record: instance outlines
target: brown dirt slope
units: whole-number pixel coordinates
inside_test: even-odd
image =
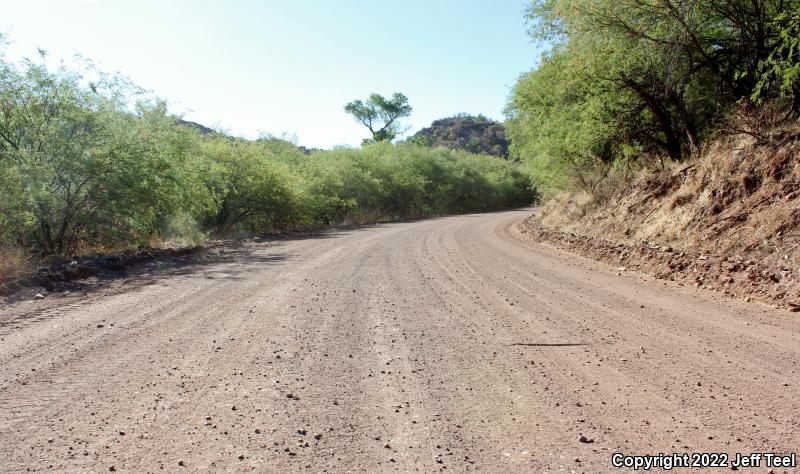
[[[623,266],[642,270],[659,277],[719,290],[736,296],[755,297],[790,308],[800,303],[800,123],[771,128],[769,133],[738,133],[716,141],[693,161],[671,165],[661,171],[643,173],[626,185],[620,185],[608,200],[601,201],[582,194],[560,195],[542,208],[540,217],[525,224],[528,233],[591,257]]]

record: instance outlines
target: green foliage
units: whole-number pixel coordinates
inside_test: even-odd
[[[588,191],[595,185],[592,179],[596,167],[605,162],[614,161],[612,145],[617,139],[613,116],[608,108],[614,99],[594,81],[589,80],[588,74],[571,64],[564,64],[572,60],[567,55],[544,59],[536,74],[530,74],[519,81],[515,88],[509,107],[508,132],[514,154],[524,158],[540,190],[548,195],[575,182]]]
[[[204,226],[218,235],[249,234],[289,228],[296,221],[298,213],[296,191],[289,185],[291,178],[287,165],[279,161],[281,149],[288,150],[284,146],[271,141],[261,142],[250,142],[222,137],[205,139],[201,144],[201,156],[205,158],[208,195],[213,197],[214,205],[203,210],[201,220]]]
[[[451,149],[456,149],[468,151],[472,153],[486,154],[507,158],[509,143],[505,135],[505,127],[501,123],[490,120],[482,115],[472,116],[465,114],[458,115],[434,121],[430,126],[422,129],[408,140],[416,143],[431,146],[439,146]]]
[[[778,14],[766,25],[778,39],[768,56],[759,63],[759,79],[750,98],[759,104],[766,98],[776,94],[792,102],[795,113],[800,113],[800,11],[796,10],[792,11],[786,11]]]
[[[798,110],[798,11],[800,0],[754,0],[746,3],[735,0],[694,0],[688,3],[671,0],[535,0],[527,12],[531,36],[550,45],[538,68],[520,77],[507,107],[509,136],[512,140],[512,154],[529,162],[543,188],[557,189],[574,183],[590,191],[609,169],[630,158],[632,149],[644,155],[680,160],[692,153],[734,106],[744,100],[781,100]]]
[[[187,180],[185,168],[187,135],[173,126],[173,120],[166,116],[164,104],[140,102],[133,110],[127,110],[125,102],[132,92],[130,86],[116,78],[100,76],[98,81],[84,87],[85,78],[64,69],[51,73],[43,65],[27,62],[20,70],[5,62],[0,70],[0,164],[16,175],[15,195],[26,211],[5,215],[6,229],[13,229],[17,241],[48,254],[74,253],[83,242],[98,241],[113,243],[122,240],[135,243],[145,243],[159,228],[162,219],[189,197],[182,184]]]
[[[310,200],[310,221],[318,225],[328,225],[341,222],[365,222],[403,218],[411,218],[450,213],[479,211],[530,204],[535,198],[529,179],[513,164],[485,155],[475,155],[463,152],[423,147],[410,143],[394,145],[382,143],[359,149],[346,149],[315,153],[305,164],[307,195]]]
[[[233,236],[318,227],[350,222],[369,222],[530,204],[535,197],[528,179],[515,164],[488,156],[424,147],[409,143],[393,145],[384,140],[361,149],[341,148],[329,151],[310,151],[270,135],[254,141],[233,138],[167,115],[165,103],[150,100],[124,80],[91,70],[84,76],[65,69],[51,70],[37,63],[11,64],[0,59],[0,248],[15,248],[46,256],[148,244],[157,239],[198,239],[208,235]],[[410,111],[403,96],[396,95],[390,102],[372,101],[397,116]],[[383,129],[391,129],[394,118]]]
[[[25,235],[25,229],[32,225],[33,215],[25,206],[22,176],[16,167],[0,166],[0,248],[10,247],[17,243],[19,236]]]
[[[366,101],[356,100],[345,105],[344,110],[367,128],[372,133],[372,138],[364,140],[363,144],[367,145],[382,142],[391,142],[400,132],[397,120],[409,116],[413,109],[408,103],[407,97],[401,93],[395,92],[390,100],[374,92]]]

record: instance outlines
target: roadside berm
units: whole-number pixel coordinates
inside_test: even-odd
[[[735,132],[713,141],[692,160],[667,165],[660,169],[643,170],[630,179],[616,183],[605,197],[582,192],[561,194],[549,200],[537,214],[519,223],[517,228],[535,239],[616,266],[620,272],[634,270],[679,283],[712,289],[736,297],[759,300],[800,312],[800,125],[795,121],[764,130],[745,120],[736,123]]]

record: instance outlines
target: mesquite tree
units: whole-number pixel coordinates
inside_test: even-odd
[[[372,135],[372,139],[366,139],[363,143],[391,142],[400,131],[397,120],[409,116],[413,109],[408,103],[408,98],[401,93],[397,92],[392,95],[391,99],[387,99],[378,94],[374,93],[365,101],[357,100],[352,101],[345,106],[344,110],[369,129]]]

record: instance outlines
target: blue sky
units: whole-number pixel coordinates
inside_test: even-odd
[[[339,144],[358,145],[367,130],[343,112],[346,102],[377,92],[388,96],[397,90],[407,95],[415,111],[405,122],[411,133],[436,119],[465,111],[502,120],[502,110],[516,77],[533,67],[539,55],[526,33],[522,14],[527,2],[522,0],[439,0],[369,1],[365,0],[163,1],[137,0],[12,1],[0,0],[0,30],[9,36],[5,55],[12,59],[34,55],[37,46],[49,51],[49,63],[81,53],[107,72],[120,72],[171,103],[171,111],[206,125],[220,127],[236,135],[254,138],[261,132],[294,134],[302,145],[327,148]]]

